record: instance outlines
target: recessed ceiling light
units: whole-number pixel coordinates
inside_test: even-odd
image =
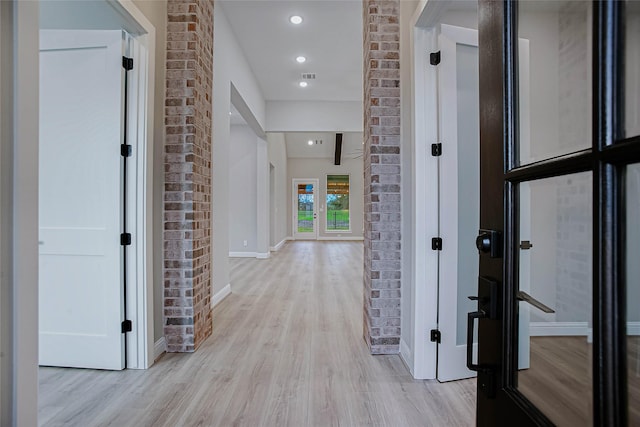
[[[298,63],[302,63],[306,62],[306,57],[304,56],[299,56],[295,58]]]
[[[291,23],[297,25],[302,23],[303,22],[303,18],[302,17],[297,15],[294,15],[289,18],[289,19]]]
[[[308,145],[313,145],[313,141],[312,140],[308,140]]]
[[[300,83],[299,81],[299,86],[303,88],[307,87],[308,85],[309,84],[305,81],[301,81]]]

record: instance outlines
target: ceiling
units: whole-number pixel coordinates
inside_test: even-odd
[[[250,65],[266,100],[291,101],[362,101],[362,68],[363,64],[362,45],[362,2],[358,0],[310,0],[288,1],[260,0],[225,0],[216,2],[216,7],[221,6]],[[310,80],[306,89],[298,86],[302,73],[316,73],[316,80]],[[290,24],[289,17],[293,15],[303,16],[304,21],[298,25]],[[308,60],[302,64],[297,63],[295,57],[304,55]]]

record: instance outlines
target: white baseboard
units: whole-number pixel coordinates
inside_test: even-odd
[[[213,295],[212,300],[212,308],[219,304],[226,297],[231,294],[231,288],[230,284],[227,284],[227,285]]]
[[[285,237],[284,239],[274,246],[270,247],[270,250],[276,252],[280,250],[287,240],[290,240],[290,238]]]
[[[158,359],[162,354],[166,352],[166,341],[164,336],[163,336],[156,341],[154,345],[154,361]]]
[[[530,336],[589,336],[589,328],[587,322],[530,322]]]
[[[414,377],[414,363],[410,348],[402,338],[400,341],[400,357],[403,362],[412,375]]]
[[[627,323],[627,335],[630,336],[640,336],[640,322],[634,321]]]
[[[328,236],[330,237],[324,236],[319,236],[316,240],[323,241],[363,241],[364,239],[363,237],[353,236],[334,236],[336,237]]]
[[[229,252],[229,257],[234,258],[256,258],[257,256],[257,252]]]
[[[256,253],[256,258],[259,259],[268,259],[270,256],[270,252],[265,252],[267,253]]]

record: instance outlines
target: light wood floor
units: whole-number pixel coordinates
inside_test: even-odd
[[[432,381],[413,380],[398,356],[370,356],[362,337],[362,244],[351,242],[298,242],[290,242],[268,260],[231,259],[232,294],[214,309],[214,334],[193,354],[166,354],[150,370],[113,372],[48,368],[40,369],[39,419],[41,425],[106,426],[384,426],[472,426],[475,421],[475,379],[442,384]]]

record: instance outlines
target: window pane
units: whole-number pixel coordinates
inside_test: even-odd
[[[592,7],[589,1],[524,1],[519,3],[518,32],[519,40],[519,111],[520,115],[519,152],[520,164],[528,164],[591,147],[591,105],[592,101],[591,80],[591,49],[592,43],[591,24]]]
[[[625,17],[626,21],[625,48],[625,61],[623,97],[624,99],[624,112],[625,124],[623,137],[631,137],[640,135],[640,1],[625,1]]]
[[[627,194],[626,205],[626,254],[627,312],[627,350],[629,426],[640,425],[640,303],[640,264],[637,259],[640,248],[640,164],[635,164],[627,167],[626,180],[626,190]]]
[[[592,424],[592,382],[591,378],[592,334],[592,173],[588,172],[529,182],[520,185],[520,289],[554,311],[549,313],[524,301],[519,302],[519,360],[518,389],[558,426],[587,426]]]
[[[346,231],[350,230],[349,212],[349,175],[327,175],[327,182],[326,205],[327,206],[326,225],[326,231]]]

